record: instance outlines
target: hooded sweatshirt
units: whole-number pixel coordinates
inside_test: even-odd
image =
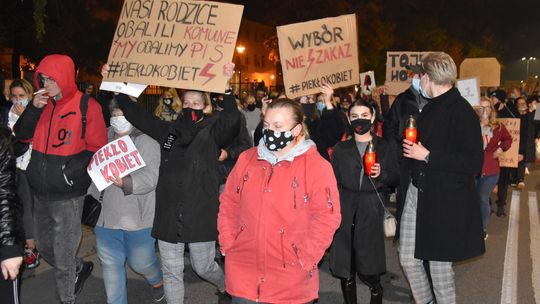
[[[35,85],[39,87],[38,75],[44,74],[53,79],[61,89],[61,97],[57,99],[53,97],[49,98],[47,105],[40,109],[30,103],[13,128],[18,140],[34,143],[30,162],[27,169],[27,174],[30,185],[39,199],[47,201],[71,199],[85,194],[90,184],[90,179],[87,173],[86,168],[94,152],[107,143],[107,132],[101,108],[97,102],[91,98],[88,103],[86,129],[85,137],[82,139],[82,116],[80,108],[80,101],[83,94],[77,88],[75,81],[75,66],[70,57],[63,55],[49,55],[42,60],[36,70],[34,78]]]

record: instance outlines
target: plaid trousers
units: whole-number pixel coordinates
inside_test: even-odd
[[[398,250],[401,265],[408,280],[416,303],[421,304],[431,303],[433,297],[423,261],[414,257],[415,251],[416,221],[418,194],[418,189],[411,183],[408,188],[403,212],[400,224],[400,238]],[[449,304],[456,303],[454,273],[452,267],[452,262],[428,261],[436,300],[437,304]]]

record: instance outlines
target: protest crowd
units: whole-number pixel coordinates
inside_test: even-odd
[[[274,90],[259,86],[256,91],[236,92],[230,82],[236,66],[227,60],[216,63],[213,71],[225,81],[207,91],[179,84],[175,87],[161,86],[157,106],[149,111],[128,93],[103,90],[96,95],[93,85],[77,86],[77,68],[72,57],[62,54],[49,54],[38,63],[32,81],[14,79],[8,89],[9,95],[0,112],[0,255],[2,274],[0,278],[1,303],[18,303],[22,269],[35,269],[44,260],[53,267],[58,302],[74,303],[94,269],[93,263],[77,257],[83,225],[92,226],[108,304],[127,303],[126,263],[145,280],[156,303],[184,304],[184,257],[189,257],[194,273],[215,286],[216,303],[318,303],[320,262],[327,258],[331,273],[340,283],[344,304],[357,303],[357,279],[369,289],[372,303],[382,303],[385,296],[380,277],[386,273],[385,238],[394,238],[402,270],[409,283],[411,298],[415,303],[457,303],[453,263],[484,255],[491,214],[506,217],[508,188],[523,189],[540,139],[539,122],[534,119],[539,98],[538,89],[488,87],[474,106],[457,89],[458,69],[451,56],[443,52],[428,52],[415,64],[406,65],[408,88],[390,99],[385,89],[364,88],[357,78],[343,77],[347,85],[329,82]],[[512,135],[501,119],[517,119],[519,143],[516,168],[501,165],[501,156],[512,147]],[[100,71],[106,82],[116,71],[109,60]],[[345,39],[341,29],[328,27],[333,43]],[[332,60],[348,58],[348,44],[347,50]],[[318,43],[328,43],[321,32]],[[396,212],[387,210],[395,202]]]

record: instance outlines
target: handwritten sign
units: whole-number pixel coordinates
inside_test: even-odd
[[[411,74],[406,68],[407,65],[421,65],[422,57],[428,54],[430,52],[421,52],[399,51],[387,52],[386,75],[385,86],[387,95],[397,95],[408,89],[411,84],[412,78],[408,76]]]
[[[361,92],[365,95],[372,95],[375,93],[374,91],[376,87],[375,77],[374,75],[374,71],[366,71],[368,72],[360,73],[360,86]]]
[[[109,143],[96,152],[93,156],[90,163],[87,168],[88,173],[94,183],[100,192],[112,184],[111,178],[115,176],[123,177],[128,175],[133,172],[146,166],[145,163],[130,137],[126,135],[116,140]]]
[[[287,97],[291,98],[318,93],[322,84],[328,84],[333,88],[345,87],[359,83],[358,42],[357,44],[356,16],[353,14],[316,20],[277,27],[277,33]]]
[[[501,66],[497,59],[493,57],[488,58],[467,58],[461,63],[459,77],[462,78],[466,78],[477,77],[479,81],[479,85],[482,87],[497,87],[500,85],[501,73]]]
[[[214,92],[224,92],[227,80],[223,73],[223,66],[232,60],[243,10],[243,6],[209,1],[151,0],[125,0],[114,36],[107,63],[110,69],[104,80],[109,81],[156,85]]]
[[[509,132],[512,137],[512,144],[509,150],[503,153],[499,158],[500,166],[503,167],[517,168],[518,166],[519,143],[520,139],[520,118],[499,118],[498,121],[504,125]]]
[[[146,89],[147,85],[138,84],[121,82],[111,82],[103,81],[100,86],[100,90],[110,91],[112,92],[123,93],[132,96],[137,97]]]
[[[457,87],[463,98],[464,98],[472,105],[470,106],[475,106],[480,104],[480,100],[481,94],[480,89],[477,78],[471,78],[467,79],[461,79],[457,81]]]

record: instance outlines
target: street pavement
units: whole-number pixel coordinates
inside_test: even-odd
[[[467,261],[454,264],[458,303],[540,303],[540,237],[540,227],[538,223],[538,200],[540,189],[540,163],[531,168],[531,174],[526,177],[526,187],[522,190],[510,189],[507,204],[507,216],[500,218],[492,214],[489,226],[489,236],[486,242],[486,252],[483,256]],[[57,303],[53,271],[51,267],[42,260],[42,265],[36,269],[24,272],[21,299],[23,304],[40,304]],[[387,272],[382,278],[384,290],[384,303],[411,303],[409,287],[398,262],[396,245],[388,238],[386,244]],[[107,303],[103,285],[101,268],[96,253],[94,235],[90,229],[85,228],[79,254],[83,258],[94,262],[94,270],[78,299],[78,304]],[[185,283],[186,287],[186,304],[202,304],[217,303],[216,288],[199,278],[191,269],[188,255],[186,255]],[[339,280],[331,276],[328,269],[328,264],[325,260],[321,266],[319,303],[339,304],[343,303],[340,290]],[[151,289],[140,276],[128,269],[128,289],[129,303],[153,303]],[[358,303],[369,303],[369,290],[358,281]]]

